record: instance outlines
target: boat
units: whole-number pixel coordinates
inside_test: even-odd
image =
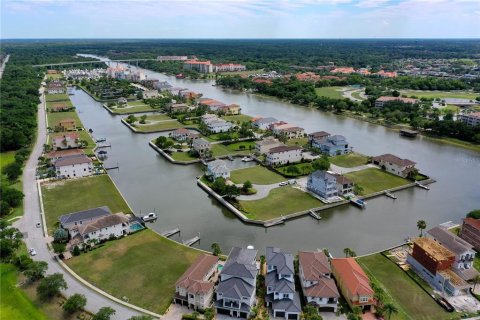
[[[228,155],[227,158],[228,160],[233,161],[234,161],[234,157],[230,155]]]
[[[350,202],[355,205],[361,208],[365,208],[366,206],[366,202],[364,200],[356,198],[352,198],[351,200],[350,198]]]
[[[240,160],[244,162],[249,162],[253,161],[253,158],[245,156],[246,157],[244,157]]]
[[[401,129],[400,132],[400,136],[408,137],[411,138],[415,138],[419,133],[418,131],[406,129]]]
[[[106,155],[107,153],[107,151],[101,150],[97,153],[100,155]]]
[[[99,139],[98,139],[94,142],[98,143],[102,142],[106,142],[106,138],[101,138]]]
[[[178,79],[184,79],[185,77],[185,75],[181,73],[179,75],[178,73],[175,77]]]
[[[147,215],[143,216],[142,219],[145,222],[152,221],[157,219],[157,214],[152,212]]]

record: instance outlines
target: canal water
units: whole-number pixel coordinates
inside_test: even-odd
[[[112,146],[108,151],[107,166],[119,165],[119,169],[108,172],[134,211],[139,215],[155,210],[159,218],[149,226],[159,232],[180,227],[181,234],[177,239],[188,239],[200,234],[201,240],[197,247],[209,250],[212,243],[218,242],[225,253],[232,247],[252,245],[264,253],[265,246],[277,246],[293,252],[327,247],[334,255],[341,256],[344,247],[351,247],[358,255],[380,250],[398,244],[408,236],[417,236],[416,222],[420,219],[426,220],[428,227],[451,220],[459,224],[467,211],[480,207],[480,153],[459,148],[420,137],[414,140],[399,137],[398,133],[381,126],[294,105],[277,100],[228,90],[213,86],[215,81],[178,79],[144,69],[148,77],[167,81],[175,86],[187,88],[226,103],[236,103],[240,105],[243,113],[255,116],[272,116],[304,127],[306,132],[321,131],[344,135],[357,152],[372,155],[391,153],[414,160],[420,170],[437,180],[428,191],[418,188],[412,188],[396,193],[398,200],[381,197],[369,200],[365,210],[348,205],[321,212],[322,220],[318,222],[307,216],[268,229],[242,223],[196,185],[195,177],[202,174],[202,165],[173,165],[159,155],[147,143],[161,134],[135,134],[120,122],[122,116],[113,116],[83,91],[77,90],[71,98],[85,126],[93,129],[95,138],[106,138]],[[236,161],[232,166],[250,165]]]

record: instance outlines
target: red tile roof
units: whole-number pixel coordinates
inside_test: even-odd
[[[45,156],[50,159],[53,158],[57,158],[75,155],[84,154],[84,151],[81,149],[66,149],[68,150],[53,151],[46,154]]]
[[[358,263],[352,258],[337,258],[331,260],[331,264],[336,276],[341,279],[336,280],[346,286],[348,290],[351,294],[358,295],[368,296],[374,294],[374,290],[371,288],[368,276],[365,273]]]
[[[480,230],[480,219],[469,218],[465,218],[463,222],[469,225],[470,225],[478,230]]]
[[[176,286],[178,286],[186,288],[188,292],[201,293],[206,293],[210,291],[213,287],[213,283],[204,280],[204,278],[208,273],[214,265],[216,265],[218,261],[218,257],[205,254],[201,254],[197,259],[185,272],[176,283]]]
[[[326,256],[323,252],[305,252],[299,251],[299,264],[303,272],[304,278],[308,280],[316,281],[325,274],[331,274],[331,269],[328,260]]]

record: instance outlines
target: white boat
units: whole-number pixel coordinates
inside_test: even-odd
[[[142,217],[142,220],[145,222],[152,221],[156,219],[157,219],[157,217],[156,213],[149,213],[149,214]]]
[[[248,162],[253,161],[253,158],[249,157],[243,157],[241,160],[244,162]]]

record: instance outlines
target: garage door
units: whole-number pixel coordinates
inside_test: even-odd
[[[276,317],[285,317],[285,312],[276,312]]]
[[[294,320],[298,319],[298,315],[296,314],[289,314],[288,317],[288,319],[296,319]]]

